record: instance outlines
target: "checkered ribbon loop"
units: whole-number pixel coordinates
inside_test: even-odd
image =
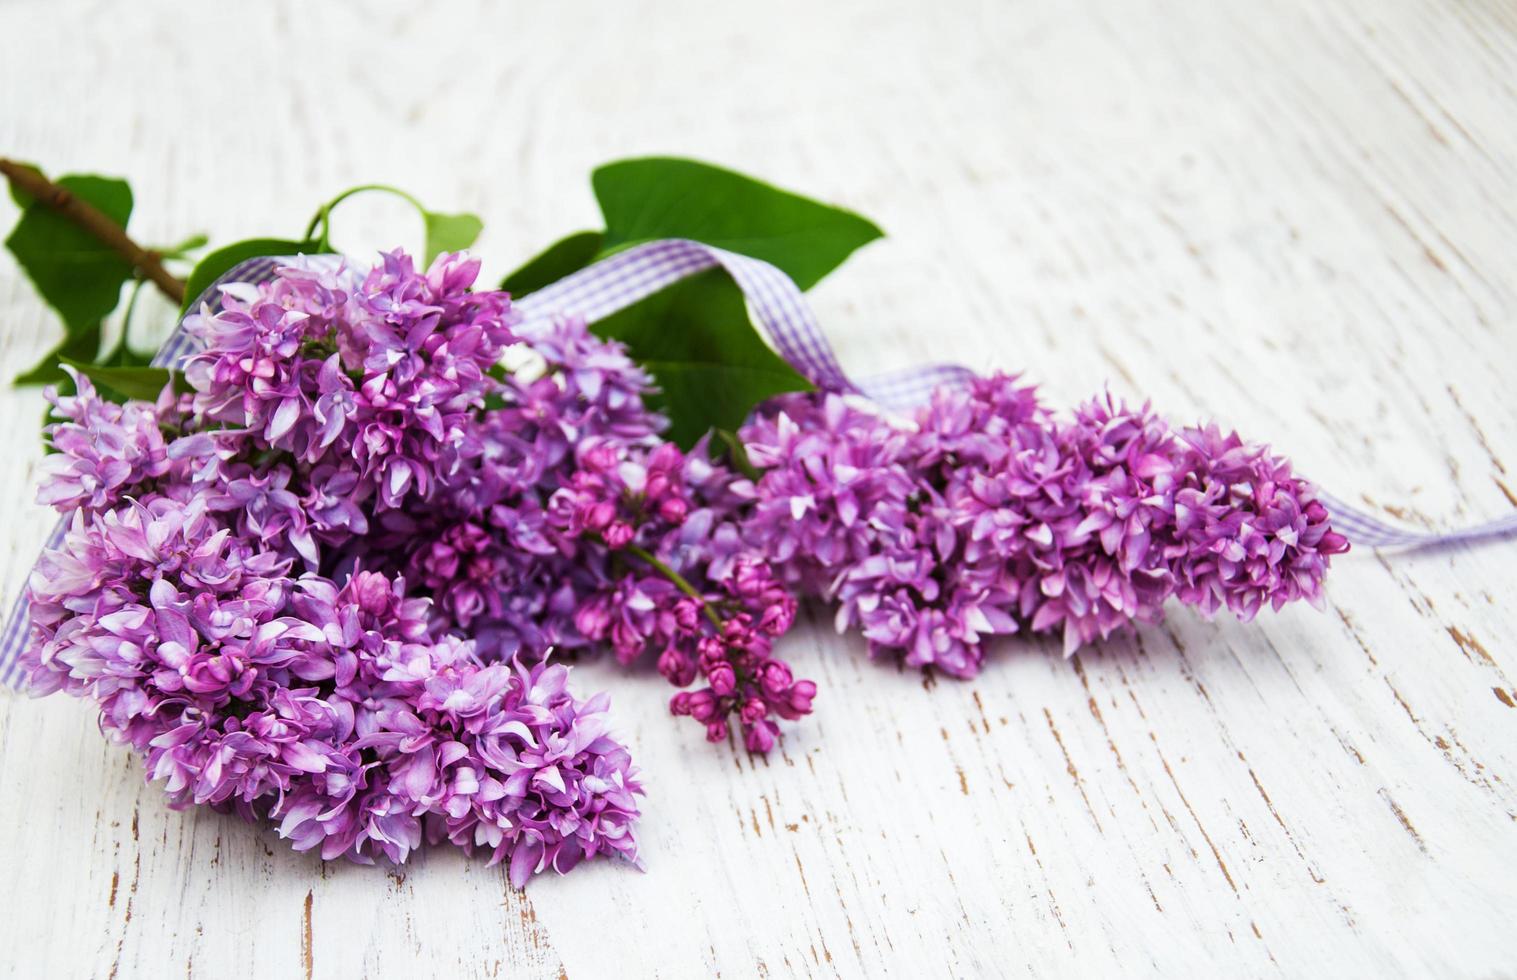
[[[592,323],[623,309],[688,276],[719,266],[727,272],[745,295],[752,316],[776,351],[802,375],[823,390],[862,394],[891,409],[911,408],[926,399],[933,388],[945,383],[962,383],[974,375],[968,368],[944,364],[916,367],[854,380],[846,375],[804,296],[786,274],[768,262],[690,240],[665,239],[634,246],[609,257],[523,298],[515,306],[530,321],[557,315],[573,315]]]

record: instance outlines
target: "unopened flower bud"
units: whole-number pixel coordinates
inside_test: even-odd
[[[672,684],[683,687],[693,682],[696,672],[696,665],[677,648],[671,645],[665,649],[658,659],[657,666],[660,673]]]
[[[592,531],[600,531],[606,528],[615,519],[616,511],[615,505],[608,501],[599,501],[590,508],[585,516],[585,527]]]
[[[769,708],[764,701],[758,698],[750,698],[743,705],[740,711],[740,718],[745,725],[753,725],[767,716]]]
[[[634,536],[634,529],[624,521],[613,521],[603,532],[603,537],[608,547],[619,550],[629,544]]]
[[[748,751],[760,754],[766,754],[775,745],[777,733],[777,726],[765,719],[745,727],[745,744]]]
[[[765,692],[772,697],[778,697],[791,687],[793,680],[792,672],[782,660],[769,660],[763,667],[760,673],[760,685]]]
[[[730,664],[724,662],[713,665],[705,672],[712,691],[718,695],[724,697],[732,694],[736,687],[736,676],[735,672]]]

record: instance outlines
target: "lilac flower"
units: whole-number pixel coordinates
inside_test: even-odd
[[[564,666],[483,665],[468,640],[431,634],[428,601],[405,596],[402,583],[370,572],[354,574],[342,588],[318,576],[285,579],[289,563],[236,541],[204,509],[159,498],[88,519],[79,512],[61,549],[49,555],[32,579],[33,643],[26,656],[34,691],[63,688],[101,703],[103,728],[143,754],[150,776],[164,780],[172,801],[225,807],[275,820],[297,848],[367,862],[380,855],[399,863],[429,834],[510,862],[514,884],[547,866],[563,872],[584,858],[608,852],[637,859],[631,831],[639,786],[625,749],[608,736],[604,697],[581,703],[568,694]]]
[[[1348,550],[1347,539],[1330,528],[1330,516],[1309,484],[1293,476],[1288,462],[1260,447],[1243,443],[1236,434],[1223,435],[1215,426],[1185,430],[1182,463],[1183,480],[1173,496],[1175,550],[1182,548],[1177,595],[1209,615],[1225,605],[1246,622],[1266,603],[1277,610],[1287,602],[1303,598],[1320,607],[1322,581],[1330,556]]]
[[[794,680],[788,665],[771,654],[773,640],[788,630],[795,616],[795,600],[774,577],[766,564],[748,559],[737,561],[730,575],[719,583],[720,592],[707,601],[706,608],[718,610],[712,618],[720,624],[712,633],[684,633],[660,658],[659,669],[672,680],[691,679],[688,667],[691,658],[708,685],[695,691],[681,691],[672,698],[670,708],[675,715],[689,716],[705,726],[708,740],[721,741],[728,736],[730,716],[737,715],[747,750],[767,754],[781,735],[775,718],[795,720],[811,711],[817,685],[808,680]],[[680,651],[678,644],[694,637],[693,657]]]
[[[163,429],[177,425],[186,407],[170,388],[165,390],[156,404],[134,401],[119,405],[101,399],[88,379],[67,366],[63,367],[75,384],[76,394],[64,397],[51,388],[45,392],[59,421],[47,427],[47,436],[55,452],[44,458],[38,501],[66,512],[80,506],[96,511],[108,508],[147,482],[166,473],[170,465]]]
[[[704,678],[707,687],[674,695],[671,712],[693,717],[705,727],[708,740],[721,741],[729,735],[729,718],[737,716],[746,748],[759,754],[769,751],[781,735],[775,718],[794,720],[809,712],[817,687],[810,681],[793,681],[788,666],[772,655],[772,641],[787,631],[795,620],[795,600],[756,554],[732,553],[737,531],[719,516],[724,505],[739,506],[743,497],[715,489],[732,481],[709,464],[693,462],[668,443],[646,453],[592,440],[578,451],[580,466],[550,503],[549,520],[570,548],[630,556],[628,570],[582,600],[575,614],[575,628],[587,641],[608,643],[624,664],[652,654],[660,673],[679,688]],[[691,456],[707,452],[703,444]]]
[[[256,289],[229,289],[222,312],[188,316],[186,326],[206,347],[187,362],[186,377],[196,389],[195,409],[206,418],[258,433],[267,449],[284,451],[307,463],[348,456],[382,508],[399,509],[411,495],[425,501],[459,464],[454,447],[467,442],[477,411],[498,385],[487,373],[513,338],[515,317],[505,293],[469,293],[479,263],[456,256],[441,256],[425,274],[415,271],[408,256],[395,251],[362,278],[350,271],[327,274],[294,268],[282,269],[273,281]]]
[[[637,776],[625,749],[610,736],[604,696],[581,702],[568,693],[564,666],[544,663],[543,635],[526,629],[535,619],[572,618],[572,598],[545,596],[547,580],[593,581],[595,572],[564,576],[566,557],[545,521],[544,504],[575,463],[525,464],[534,422],[522,415],[522,386],[490,375],[515,321],[504,293],[469,293],[478,264],[446,255],[422,275],[398,252],[365,275],[287,268],[262,287],[229,287],[224,312],[193,317],[188,325],[207,346],[187,367],[195,395],[113,406],[79,378],[77,395],[54,399],[60,418],[43,498],[73,516],[63,545],[44,554],[29,584],[31,633],[23,660],[34,692],[66,691],[99,703],[103,730],[136,749],[175,805],[207,805],[274,822],[296,847],[329,858],[402,861],[423,842],[447,840],[510,864],[513,883],[605,853],[636,860]],[[554,436],[568,445],[596,428],[585,419],[597,410],[636,439],[651,440],[657,420],[622,395],[647,383],[631,372],[622,382],[599,384],[591,407],[577,394],[554,413],[587,424]],[[584,337],[562,330],[562,356],[580,359],[578,385],[617,365],[618,352]],[[469,631],[493,638],[504,621],[518,627],[514,648],[477,646]],[[662,463],[634,478],[662,495],[672,476]],[[407,593],[404,572],[431,597]],[[485,409],[490,395],[518,412]]]
[[[1062,632],[1066,653],[1136,622],[1155,622],[1172,594],[1210,614],[1225,606],[1246,620],[1267,602],[1276,608],[1296,598],[1317,599],[1329,556],[1347,549],[1309,485],[1293,477],[1285,461],[1213,429],[1176,433],[1146,407],[1132,411],[1108,397],[1089,402],[1067,420],[1051,416],[1014,376],[995,375],[958,389],[941,388],[908,426],[834,395],[787,396],[756,417],[742,432],[751,460],[764,471],[755,484],[739,486],[752,503],[741,523],[743,535],[804,591],[837,600],[839,629],[858,624],[875,653],[898,652],[909,665],[937,667],[954,676],[973,676],[981,667],[985,639],[1021,630]]]

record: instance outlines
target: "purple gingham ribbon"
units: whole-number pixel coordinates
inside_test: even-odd
[[[1334,530],[1345,535],[1352,543],[1372,547],[1418,547],[1476,541],[1503,536],[1517,531],[1517,512],[1481,524],[1449,531],[1418,531],[1394,526],[1348,504],[1338,498],[1319,489],[1318,496],[1330,513]]]
[[[962,383],[976,375],[968,367],[946,364],[919,366],[853,381],[844,371],[805,298],[789,277],[768,262],[689,240],[667,238],[630,247],[521,299],[514,307],[524,315],[526,326],[557,316],[578,316],[591,323],[605,318],[695,273],[720,266],[731,276],[747,298],[750,313],[777,352],[820,389],[863,395],[894,411],[918,405],[939,384]],[[1517,532],[1517,513],[1480,525],[1448,532],[1425,532],[1398,528],[1326,494],[1320,495],[1337,529],[1358,545],[1415,547],[1477,541]],[[0,681],[13,686],[19,679],[19,658],[27,634],[26,591],[24,587],[0,638]],[[222,285],[266,282],[289,258],[260,258],[241,263],[217,280],[199,300],[214,312],[220,308]],[[152,361],[155,366],[175,366],[195,350],[196,343],[181,321]],[[57,524],[45,547],[56,548],[63,540],[68,518]],[[336,268],[341,260],[322,255],[301,261]]]
[[[920,403],[939,384],[963,382],[974,376],[968,368],[945,364],[917,367],[868,377],[856,383],[846,375],[804,296],[786,274],[768,262],[690,240],[665,239],[634,246],[575,273],[520,300],[515,306],[530,321],[561,315],[577,316],[594,323],[688,276],[717,266],[725,269],[745,295],[751,314],[776,351],[802,375],[821,389],[862,394],[891,409],[908,408]]]

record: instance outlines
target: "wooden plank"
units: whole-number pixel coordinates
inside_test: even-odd
[[[748,9],[628,2],[537,7],[274,4],[255,13],[154,4],[99,8],[13,3],[0,10],[0,149],[50,166],[129,175],[138,195],[133,231],[148,241],[296,233],[320,198],[356,181],[385,180],[488,218],[480,252],[495,275],[562,233],[595,222],[585,173],[615,155],[670,151],[715,159],[860,209],[891,233],[816,290],[816,303],[848,366],[861,372],[943,357],[1028,371],[1055,404],[1071,404],[1106,385],[1183,420],[1212,417],[1277,445],[1334,492],[1430,527],[1467,522],[1517,507],[1517,403],[1513,403],[1517,235],[1517,16],[1509,5],[1403,0],[1332,5],[1089,1],[1056,5],[778,2]],[[16,976],[522,976],[1187,974],[1492,976],[1509,972],[1517,847],[1513,545],[1403,555],[1356,553],[1335,564],[1326,612],[1294,608],[1245,626],[1187,614],[1063,661],[1053,643],[1012,640],[974,683],[935,680],[872,661],[815,609],[784,646],[798,671],[820,682],[818,709],[767,762],[703,742],[695,726],[666,717],[663,681],[596,662],[577,669],[579,689],[613,688],[617,718],[648,778],[644,874],[605,864],[514,892],[499,870],[436,851],[397,871],[323,865],[228,817],[171,811],[79,703],[0,698],[0,844],[15,883],[0,915],[0,973]],[[0,370],[12,374],[50,346],[56,329],[10,260],[0,260]],[[20,495],[39,462],[36,392],[1,390],[0,475]],[[0,571],[8,594],[18,586],[51,519],[16,503],[0,529]],[[341,240],[367,246],[419,241],[409,215],[379,203],[341,216]]]

